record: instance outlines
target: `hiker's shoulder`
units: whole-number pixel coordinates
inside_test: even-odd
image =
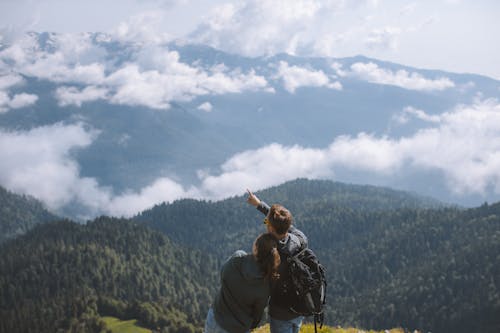
[[[301,247],[307,247],[308,243],[308,241],[307,237],[303,232],[292,225],[289,230],[289,234],[294,243],[298,244]]]

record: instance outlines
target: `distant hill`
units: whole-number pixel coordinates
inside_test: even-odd
[[[360,56],[345,58],[317,58],[279,54],[269,57],[245,57],[227,53],[207,46],[173,42],[154,46],[126,41],[102,33],[66,34],[32,32],[19,39],[19,43],[11,45],[6,41],[0,48],[3,63],[9,64],[8,86],[0,90],[10,99],[28,95],[37,102],[12,110],[5,101],[5,112],[0,112],[0,131],[30,137],[34,130],[56,125],[81,127],[88,135],[88,142],[74,142],[71,154],[64,155],[78,166],[78,177],[95,181],[104,194],[138,192],[163,177],[174,180],[184,188],[200,187],[200,174],[219,175],[225,162],[236,154],[276,144],[286,147],[297,147],[325,150],[340,137],[355,138],[362,134],[397,142],[436,124],[420,118],[417,112],[424,112],[430,119],[451,112],[459,105],[474,105],[479,100],[500,99],[499,81],[484,76],[420,69]],[[412,162],[397,171],[397,175],[380,173],[368,166],[359,168],[340,163],[332,166],[335,179],[347,182],[379,184],[415,191],[447,201],[470,205],[497,199],[498,193],[454,195],[446,171],[439,167],[424,167]],[[69,216],[95,216],[107,211],[105,205],[94,207],[95,201],[82,199],[87,193],[78,185],[72,196],[60,210]],[[28,193],[32,184],[20,181],[16,185]],[[18,167],[17,162],[5,169],[14,174]],[[414,87],[418,82],[431,85],[429,89]],[[308,82],[310,77],[320,77],[320,82]],[[444,80],[448,84],[440,88],[438,83]],[[75,50],[74,44],[86,45]],[[301,174],[293,177],[305,177],[309,175]],[[402,83],[413,82],[409,87]],[[355,70],[361,66],[365,71]]]
[[[215,202],[188,199],[181,200],[168,204],[163,203],[138,215],[134,219],[163,232],[176,241],[186,244],[196,243],[191,245],[206,251],[213,251],[220,256],[227,256],[234,250],[226,244],[231,244],[239,248],[249,248],[254,238],[259,231],[263,231],[261,214],[246,203],[246,197],[241,196]],[[364,213],[409,208],[422,209],[444,207],[444,204],[434,199],[406,192],[381,187],[347,184],[325,180],[316,180],[299,179],[255,193],[269,204],[280,203],[286,206],[293,212],[297,225],[309,232],[309,225],[303,222],[315,215],[314,210],[320,206],[327,206],[334,210],[346,210]]]
[[[32,197],[19,195],[10,192],[0,186],[0,243],[23,234],[32,228],[37,224],[46,222],[58,219],[58,217],[45,209],[42,203]]]
[[[39,224],[26,234],[0,246],[0,332],[55,332],[59,329],[64,331],[95,332],[105,328],[104,315],[151,329],[161,328],[163,332],[201,332],[207,309],[219,284],[218,273],[221,261],[236,249],[250,250],[252,242],[259,233],[264,231],[261,214],[246,203],[243,196],[217,202],[186,200],[160,205],[130,220],[103,217],[83,225],[67,221]],[[326,324],[330,326],[355,327],[382,330],[393,327],[437,333],[497,333],[500,329],[500,280],[500,203],[469,209],[446,206],[430,199],[388,189],[301,179],[257,193],[264,201],[283,203],[292,210],[298,227],[308,235],[310,245],[326,268],[328,281],[327,293]]]
[[[357,186],[319,181],[298,180],[256,194],[268,203],[281,202],[291,209],[298,227],[306,233],[311,247],[326,267],[328,279],[327,298],[327,324],[334,325],[375,328],[399,327],[436,332],[497,332],[500,326],[496,313],[500,312],[500,293],[498,268],[500,264],[500,204],[466,210],[455,207],[446,207],[438,202],[409,194],[376,187]],[[242,196],[218,202],[186,200],[158,206],[139,215],[137,219],[165,233],[183,244],[223,257],[238,248],[249,249],[254,238],[263,230],[262,215],[246,203]]]
[[[163,332],[193,332],[203,324],[203,320],[212,298],[216,273],[216,264],[212,257],[194,250],[189,250],[172,242],[164,235],[128,221],[102,217],[85,225],[64,221],[39,225],[22,237],[0,246],[0,332],[56,332],[60,331],[85,332],[98,332],[104,327],[99,318],[106,315],[126,319],[136,319],[146,328],[164,327]]]

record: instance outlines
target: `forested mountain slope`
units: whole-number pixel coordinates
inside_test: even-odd
[[[215,202],[188,199],[176,201],[171,204],[161,204],[133,218],[165,233],[174,240],[208,251],[214,251],[221,256],[229,255],[236,248],[250,248],[252,240],[259,232],[263,232],[262,224],[263,216],[255,209],[246,203],[246,197],[241,196]],[[263,191],[257,192],[258,196],[269,204],[276,203],[281,203],[291,210],[299,226],[304,218],[310,218],[316,208],[324,206],[331,208],[337,213],[345,211],[368,212],[383,211],[404,208],[430,208],[445,207],[440,201],[406,192],[393,190],[388,188],[346,184],[324,180],[314,180],[298,179]],[[328,216],[318,216],[318,218],[324,219]],[[308,225],[303,226],[307,231]]]
[[[191,332],[200,327],[212,298],[217,265],[210,256],[181,247],[159,233],[127,221],[107,218],[100,218],[84,226],[68,221],[39,225],[23,237],[6,242],[0,248],[0,332],[57,332],[61,331],[84,332],[99,332],[103,325],[98,318],[104,315],[111,315],[124,319],[135,318],[148,328],[162,327],[162,332]]]
[[[316,252],[328,271],[328,299],[327,320],[330,324],[381,329],[391,327],[404,327],[435,332],[497,332],[500,327],[496,314],[500,312],[500,204],[466,210],[454,207],[446,207],[430,200],[421,200],[404,193],[375,188],[299,180],[257,194],[268,203],[279,202],[290,208],[295,217],[296,225],[307,234],[311,248]],[[257,234],[264,231],[261,214],[246,203],[243,196],[215,203],[187,200],[159,206],[136,217],[179,241],[223,257],[238,248],[249,249]]]
[[[246,203],[244,196],[217,202],[185,200],[159,206],[136,217],[136,221],[103,217],[84,225],[66,221],[38,225],[25,235],[0,245],[0,332],[55,332],[59,331],[94,332],[104,328],[101,316],[139,320],[140,325],[164,332],[201,332],[206,311],[218,286],[218,271],[222,260],[238,248],[250,250],[252,242],[259,233],[264,231],[261,214]],[[439,333],[500,332],[500,203],[469,209],[448,207],[404,193],[378,188],[300,180],[257,193],[261,198],[269,202],[282,202],[294,212],[297,226],[307,234],[310,245],[326,268],[328,277],[326,323],[331,326],[338,325],[380,330],[395,327]],[[147,228],[148,224],[168,235]]]
[[[10,192],[0,186],[0,243],[6,240],[17,236],[23,234],[37,224],[57,219],[57,217],[46,210],[40,202],[31,197],[18,195]]]

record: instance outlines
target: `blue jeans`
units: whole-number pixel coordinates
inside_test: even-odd
[[[303,316],[299,316],[299,317],[289,320],[281,320],[273,319],[271,316],[270,321],[270,329],[271,333],[298,333],[302,324],[302,322],[304,318]]]
[[[221,327],[219,325],[216,321],[214,315],[213,310],[211,307],[208,311],[206,320],[205,325],[204,333],[229,333]]]

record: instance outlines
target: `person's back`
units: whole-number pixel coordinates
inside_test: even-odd
[[[265,307],[267,306],[270,294],[270,281],[275,277],[280,258],[277,249],[277,238],[269,233],[258,236],[255,242],[252,255],[242,251],[236,251],[223,265],[221,271],[221,287],[208,314],[205,329],[205,333],[242,333],[256,327],[260,321]]]
[[[278,241],[278,251],[280,255],[281,263],[278,269],[279,278],[273,282],[269,307],[269,313],[272,318],[280,320],[290,320],[299,317],[296,313],[290,310],[289,299],[286,299],[287,289],[291,287],[286,284],[291,280],[289,275],[288,262],[287,258],[296,254],[307,245],[307,237],[300,231],[292,226],[289,231],[286,237]]]
[[[262,312],[267,304],[268,298],[270,294],[270,283],[264,277],[252,255],[240,250],[234,253],[232,257],[223,265],[221,273],[221,290],[217,295],[214,302],[214,314],[217,321],[221,326],[229,332],[246,332],[248,328],[255,327],[260,320]]]

